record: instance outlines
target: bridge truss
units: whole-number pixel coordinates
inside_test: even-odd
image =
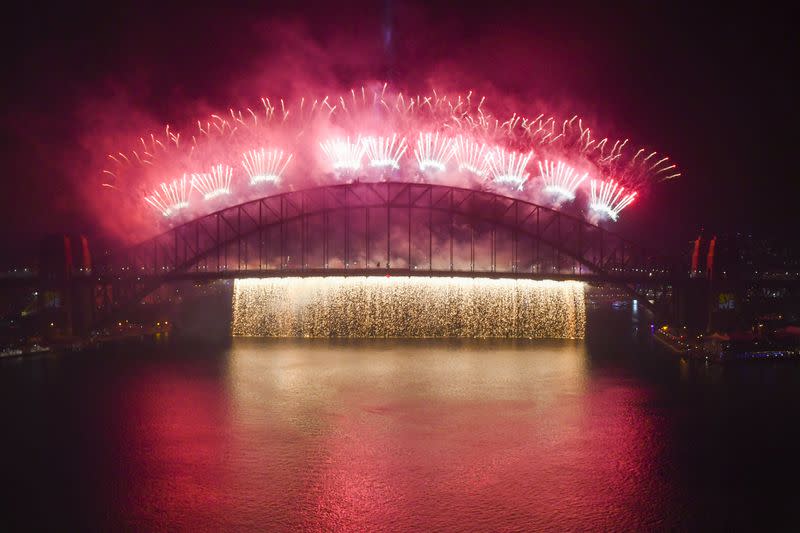
[[[441,185],[399,182],[352,182],[277,194],[230,207],[180,225],[145,242],[98,259],[93,270],[109,305],[116,308],[133,299],[137,300],[167,281],[279,276],[362,276],[366,275],[511,277],[535,279],[570,279],[627,284],[656,284],[671,280],[672,272],[665,262],[634,243],[582,219],[539,205],[494,193]],[[113,301],[108,295],[112,286],[117,287]]]

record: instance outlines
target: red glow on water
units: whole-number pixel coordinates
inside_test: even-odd
[[[186,529],[235,528],[330,530],[377,530],[389,524],[401,530],[484,529],[636,529],[659,511],[653,504],[660,498],[656,456],[659,452],[657,419],[646,414],[647,394],[639,388],[617,382],[588,381],[579,350],[558,348],[537,355],[504,349],[461,352],[373,348],[340,349],[321,346],[310,352],[279,344],[267,352],[240,342],[227,367],[206,375],[191,375],[176,369],[131,378],[122,393],[131,401],[119,422],[120,468],[128,486],[121,494],[123,506],[113,510],[145,528],[167,521]]]

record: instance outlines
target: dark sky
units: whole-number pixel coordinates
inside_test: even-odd
[[[795,238],[800,197],[795,131],[798,124],[796,66],[798,36],[788,11],[730,8],[713,10],[694,4],[612,6],[597,2],[545,8],[530,3],[481,2],[472,7],[452,2],[389,2],[309,4],[260,2],[233,8],[110,2],[99,8],[66,2],[61,8],[27,4],[3,15],[2,48],[6,73],[2,87],[2,206],[0,241],[10,255],[33,248],[42,233],[67,230],[94,234],[99,213],[83,209],[88,184],[100,183],[91,169],[119,129],[188,122],[214,109],[252,105],[259,97],[328,86],[348,88],[365,80],[388,79],[401,88],[426,91],[430,82],[448,89],[471,89],[506,97],[528,115],[544,107],[560,114],[582,113],[605,135],[624,137],[671,155],[683,171],[683,178],[654,186],[626,216],[620,231],[649,242],[683,242],[704,227],[710,232],[749,231]]]

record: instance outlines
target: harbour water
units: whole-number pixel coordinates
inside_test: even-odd
[[[219,531],[608,530],[744,529],[774,525],[790,528],[795,524],[794,485],[800,473],[800,439],[795,422],[800,411],[800,366],[790,362],[717,366],[682,361],[651,340],[649,323],[638,323],[630,309],[590,311],[584,340],[343,340],[235,339],[219,344],[168,343],[65,355],[50,354],[0,361],[0,468],[5,490],[0,506],[0,529]]]

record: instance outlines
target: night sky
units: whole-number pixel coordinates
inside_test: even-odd
[[[799,192],[795,130],[798,123],[796,65],[798,39],[791,15],[780,10],[762,12],[732,7],[710,12],[699,6],[611,7],[601,3],[546,9],[520,3],[480,2],[474,7],[448,2],[397,2],[311,4],[262,2],[244,7],[211,9],[192,4],[165,6],[111,2],[100,8],[69,3],[57,8],[30,5],[5,13],[2,46],[6,74],[2,88],[2,197],[0,242],[13,260],[34,249],[41,235],[55,231],[79,231],[95,236],[98,213],[84,209],[85,194],[93,194],[100,182],[98,163],[122,131],[150,132],[165,124],[186,125],[215,110],[254,105],[261,96],[347,89],[371,80],[388,80],[398,88],[426,92],[432,87],[454,91],[473,89],[490,97],[490,102],[531,115],[547,110],[560,115],[582,114],[602,136],[624,137],[670,155],[684,173],[680,179],[654,185],[626,215],[621,232],[654,245],[684,243],[704,226],[707,232],[749,231],[791,239],[796,233]]]

